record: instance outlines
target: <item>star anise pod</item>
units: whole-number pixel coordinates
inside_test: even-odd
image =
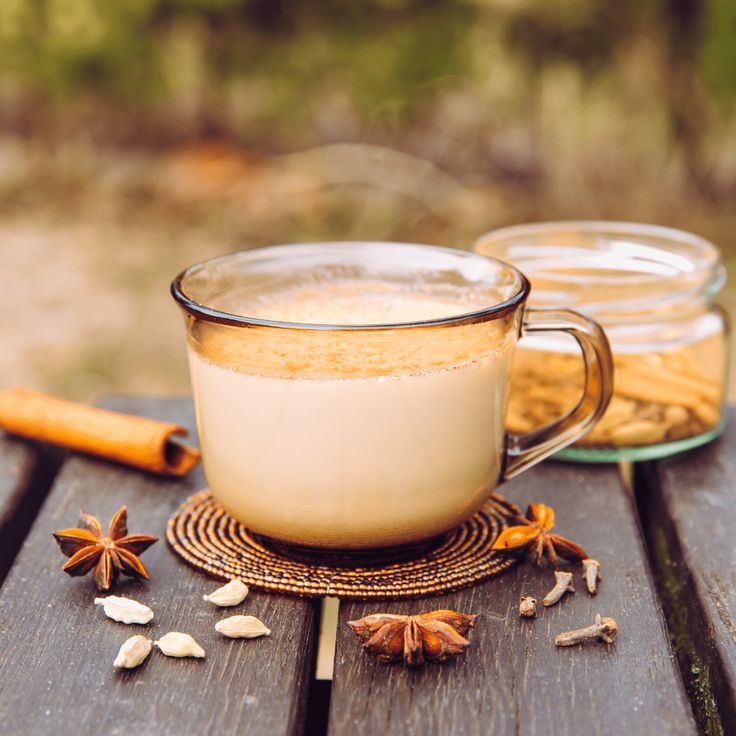
[[[470,628],[475,626],[476,616],[445,610],[439,610],[415,615],[375,614],[347,623],[363,644],[363,648],[383,662],[393,662],[402,659],[410,666],[417,666],[423,664],[425,660],[442,663],[451,657],[462,653],[471,644],[464,636]]]
[[[557,565],[559,556],[576,561],[589,558],[587,553],[578,545],[572,541],[551,532],[555,522],[555,515],[552,508],[544,504],[529,504],[526,518],[520,516],[515,520],[520,524],[506,528],[494,542],[491,550],[505,552],[514,552],[528,551],[536,564],[540,564],[545,554],[553,567]]]
[[[132,577],[148,579],[148,573],[137,556],[159,539],[157,537],[139,534],[129,535],[127,527],[127,509],[123,505],[111,519],[107,536],[104,536],[101,524],[95,517],[81,512],[81,528],[71,528],[52,532],[64,555],[70,558],[62,569],[72,576],[83,576],[94,568],[94,580],[99,590],[109,590],[119,572]]]

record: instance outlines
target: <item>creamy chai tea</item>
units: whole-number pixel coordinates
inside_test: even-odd
[[[321,330],[210,326],[206,335],[190,339],[189,357],[206,475],[211,489],[225,509],[259,533],[283,537],[286,528],[291,537],[307,545],[357,547],[405,543],[450,529],[472,514],[498,482],[503,448],[507,374],[514,340],[501,320],[479,331],[478,326],[398,330]],[[256,319],[300,324],[343,325],[380,325],[442,319],[485,307],[452,290],[437,294],[386,283],[360,281],[296,287],[267,295],[230,294],[219,301],[216,308]]]

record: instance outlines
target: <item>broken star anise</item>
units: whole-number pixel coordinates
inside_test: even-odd
[[[355,621],[349,621],[348,625],[361,641],[366,652],[377,657],[379,661],[392,662],[402,659],[410,666],[417,666],[423,664],[425,660],[441,663],[456,655],[463,653],[470,643],[464,636],[470,628],[475,626],[476,616],[445,610],[439,610],[415,615],[373,614]]]
[[[72,576],[84,575],[94,568],[94,580],[99,590],[109,590],[119,572],[132,577],[148,579],[148,573],[137,556],[159,539],[157,537],[140,534],[128,535],[127,522],[127,509],[123,505],[111,519],[107,536],[104,536],[101,524],[95,517],[82,512],[80,524],[83,528],[71,528],[52,532],[63,554],[70,558],[62,569]]]
[[[509,527],[502,532],[495,541],[492,547],[494,551],[515,553],[527,550],[536,564],[540,564],[545,554],[553,566],[557,566],[558,556],[576,561],[588,558],[587,553],[577,544],[550,531],[555,525],[555,515],[552,508],[544,504],[529,504],[526,518],[520,516],[516,518],[518,525]]]

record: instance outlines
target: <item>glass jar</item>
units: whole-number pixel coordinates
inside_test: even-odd
[[[488,233],[477,241],[475,251],[513,264],[527,276],[533,285],[529,303],[537,307],[563,307],[579,310],[600,323],[609,338],[614,358],[614,394],[608,409],[588,436],[558,454],[559,458],[592,462],[634,461],[661,458],[706,443],[720,434],[728,417],[725,408],[729,350],[729,325],[726,313],[713,302],[726,280],[718,248],[696,235],[666,227],[616,222],[557,222],[509,227]],[[519,343],[514,360],[506,426],[509,431],[533,431],[580,401],[582,382],[575,342],[560,336],[528,336]]]

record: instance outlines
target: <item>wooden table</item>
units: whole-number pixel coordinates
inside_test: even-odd
[[[144,554],[151,582],[124,580],[115,591],[142,600],[157,612],[153,623],[144,629],[113,623],[95,605],[92,578],[72,579],[60,572],[64,559],[49,532],[75,524],[80,508],[107,520],[122,503],[128,505],[131,531],[163,535],[167,519],[187,496],[205,484],[200,469],[183,481],[165,480],[94,459],[51,452],[10,437],[0,438],[0,605],[0,734],[127,734],[419,734],[683,734],[728,732],[736,727],[736,511],[731,483],[736,476],[736,421],[719,442],[670,461],[638,467],[633,475],[634,493],[627,491],[616,467],[545,463],[505,486],[502,493],[520,505],[539,500],[555,507],[560,533],[572,537],[601,561],[604,576],[598,596],[589,596],[576,573],[578,591],[534,620],[520,620],[516,609],[522,592],[541,597],[551,587],[552,573],[525,562],[508,573],[476,587],[434,599],[398,603],[348,602],[340,605],[332,682],[314,679],[322,602],[252,592],[238,611],[256,615],[272,629],[272,637],[248,641],[222,639],[213,628],[224,612],[202,603],[202,594],[218,586],[180,561],[163,540]],[[378,611],[413,612],[443,607],[480,615],[467,654],[450,664],[410,670],[402,665],[380,665],[363,653],[345,621]],[[174,660],[155,653],[136,671],[115,672],[111,664],[121,642],[143,629],[153,639],[172,629],[191,632],[208,653],[204,660]],[[559,649],[552,644],[555,633],[592,622],[597,612],[616,618],[622,630],[615,644]],[[118,398],[104,402],[108,407],[194,425],[189,401]]]

